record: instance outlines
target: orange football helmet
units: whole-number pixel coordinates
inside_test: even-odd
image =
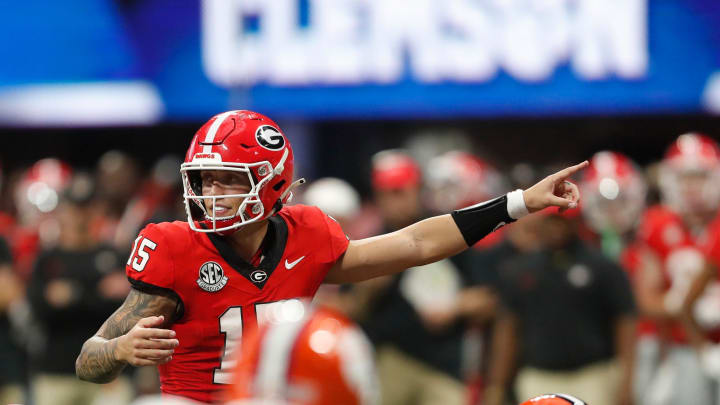
[[[577,398],[570,395],[557,393],[555,394],[548,394],[539,396],[528,400],[522,403],[521,405],[588,405],[587,403]]]
[[[238,365],[229,392],[230,405],[242,404],[323,405],[361,405],[378,403],[378,393],[371,345],[359,328],[345,316],[325,307],[311,311],[300,320],[268,320],[265,326],[243,338]],[[278,310],[279,314],[289,311]],[[299,301],[291,300],[295,305]]]

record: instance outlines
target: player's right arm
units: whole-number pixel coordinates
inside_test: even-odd
[[[394,274],[409,268],[428,264],[455,255],[468,248],[500,226],[513,221],[519,217],[511,217],[510,210],[511,197],[515,201],[512,205],[519,208],[526,214],[554,206],[564,209],[574,208],[579,200],[580,194],[577,186],[566,180],[572,175],[587,166],[589,162],[585,161],[577,165],[569,167],[547,177],[526,190],[518,190],[505,196],[446,214],[426,219],[394,232],[360,240],[351,241],[342,256],[337,260],[324,279],[325,282],[339,284],[356,282],[386,275]]]
[[[135,366],[145,366],[163,364],[170,360],[174,349],[179,344],[174,331],[167,329],[176,317],[179,306],[178,300],[171,295],[162,293],[152,294],[132,289],[125,301],[103,324],[95,335],[85,342],[76,361],[76,374],[82,380],[98,383],[106,383],[111,381],[129,364]]]
[[[645,248],[641,253],[639,266],[637,276],[634,287],[637,303],[641,313],[646,316],[656,319],[668,319],[673,315],[669,312],[664,300],[666,292],[664,285],[662,264],[659,257],[649,249]]]

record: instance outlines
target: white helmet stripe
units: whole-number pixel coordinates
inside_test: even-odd
[[[219,128],[225,119],[232,114],[236,113],[236,111],[228,111],[219,115],[218,115],[211,125],[202,143],[207,143],[203,147],[202,153],[212,153],[212,146],[208,143],[212,143]]]
[[[555,396],[566,400],[571,402],[574,405],[585,405],[585,402],[573,396],[567,394],[563,394],[559,393],[560,394],[554,394]]]
[[[288,370],[292,356],[292,351],[296,338],[307,322],[289,322],[269,328],[263,342],[259,359],[257,376],[255,382],[256,394],[263,398],[281,398],[286,395]]]

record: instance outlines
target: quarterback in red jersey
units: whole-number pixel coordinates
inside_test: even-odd
[[[128,364],[135,366],[159,365],[162,392],[211,403],[222,385],[229,382],[228,370],[233,366],[231,355],[237,348],[244,331],[261,323],[274,304],[288,299],[312,297],[321,283],[349,283],[398,272],[408,268],[429,263],[458,253],[499,227],[532,212],[551,206],[574,207],[579,199],[579,190],[567,178],[588,164],[584,162],[547,177],[527,190],[517,190],[487,202],[421,221],[393,233],[350,242],[336,222],[312,206],[284,206],[292,196],[292,188],[304,180],[293,181],[293,155],[290,143],[276,123],[261,114],[238,109],[217,115],[200,128],[193,139],[181,168],[188,221],[150,225],[143,230],[135,241],[126,270],[133,287],[125,302],[84,345],[76,362],[76,372],[81,379],[99,383],[111,381]]]

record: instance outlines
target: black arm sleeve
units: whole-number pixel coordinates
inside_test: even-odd
[[[509,216],[507,206],[507,195],[502,196],[473,206],[453,211],[451,215],[468,246],[472,246],[486,236],[495,230],[505,225],[516,221]]]

